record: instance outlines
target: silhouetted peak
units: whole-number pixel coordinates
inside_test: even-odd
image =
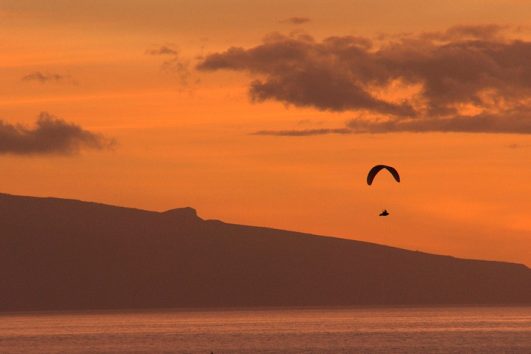
[[[189,207],[186,207],[182,208],[177,208],[168,210],[162,213],[163,215],[174,218],[197,221],[198,220],[202,220],[202,219],[198,217],[197,212],[194,208]]]

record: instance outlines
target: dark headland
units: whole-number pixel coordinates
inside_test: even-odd
[[[161,213],[64,199],[25,197],[0,194],[0,311],[67,310],[151,308],[307,306],[498,304],[531,304],[531,270],[524,265],[490,261],[470,260],[411,251],[364,242],[256,227],[231,224],[199,218],[193,208],[176,209]]]

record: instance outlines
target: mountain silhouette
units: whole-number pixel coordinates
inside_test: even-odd
[[[307,306],[487,304],[531,304],[531,270],[524,265],[502,262],[470,260],[411,251],[365,242],[257,227],[230,224],[219,221],[201,219],[193,208],[180,208],[161,213],[64,199],[27,197],[0,194],[0,311],[67,310],[152,308]]]

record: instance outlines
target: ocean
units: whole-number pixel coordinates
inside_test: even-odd
[[[216,353],[447,353],[531,353],[531,307],[420,307],[413,308],[277,309],[229,310],[159,310],[155,311],[50,313],[13,313],[0,315],[0,353]]]

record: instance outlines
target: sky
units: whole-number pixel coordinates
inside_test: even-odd
[[[361,240],[439,254],[531,264],[531,112],[531,30],[527,25],[531,12],[530,1],[464,0],[460,1],[232,0],[112,0],[74,1],[0,0],[0,193],[70,198],[159,211],[191,205],[203,218]],[[377,163],[395,166],[403,178],[398,184],[384,170],[369,188],[365,181],[368,170]],[[392,214],[388,218],[377,217],[384,207]]]

